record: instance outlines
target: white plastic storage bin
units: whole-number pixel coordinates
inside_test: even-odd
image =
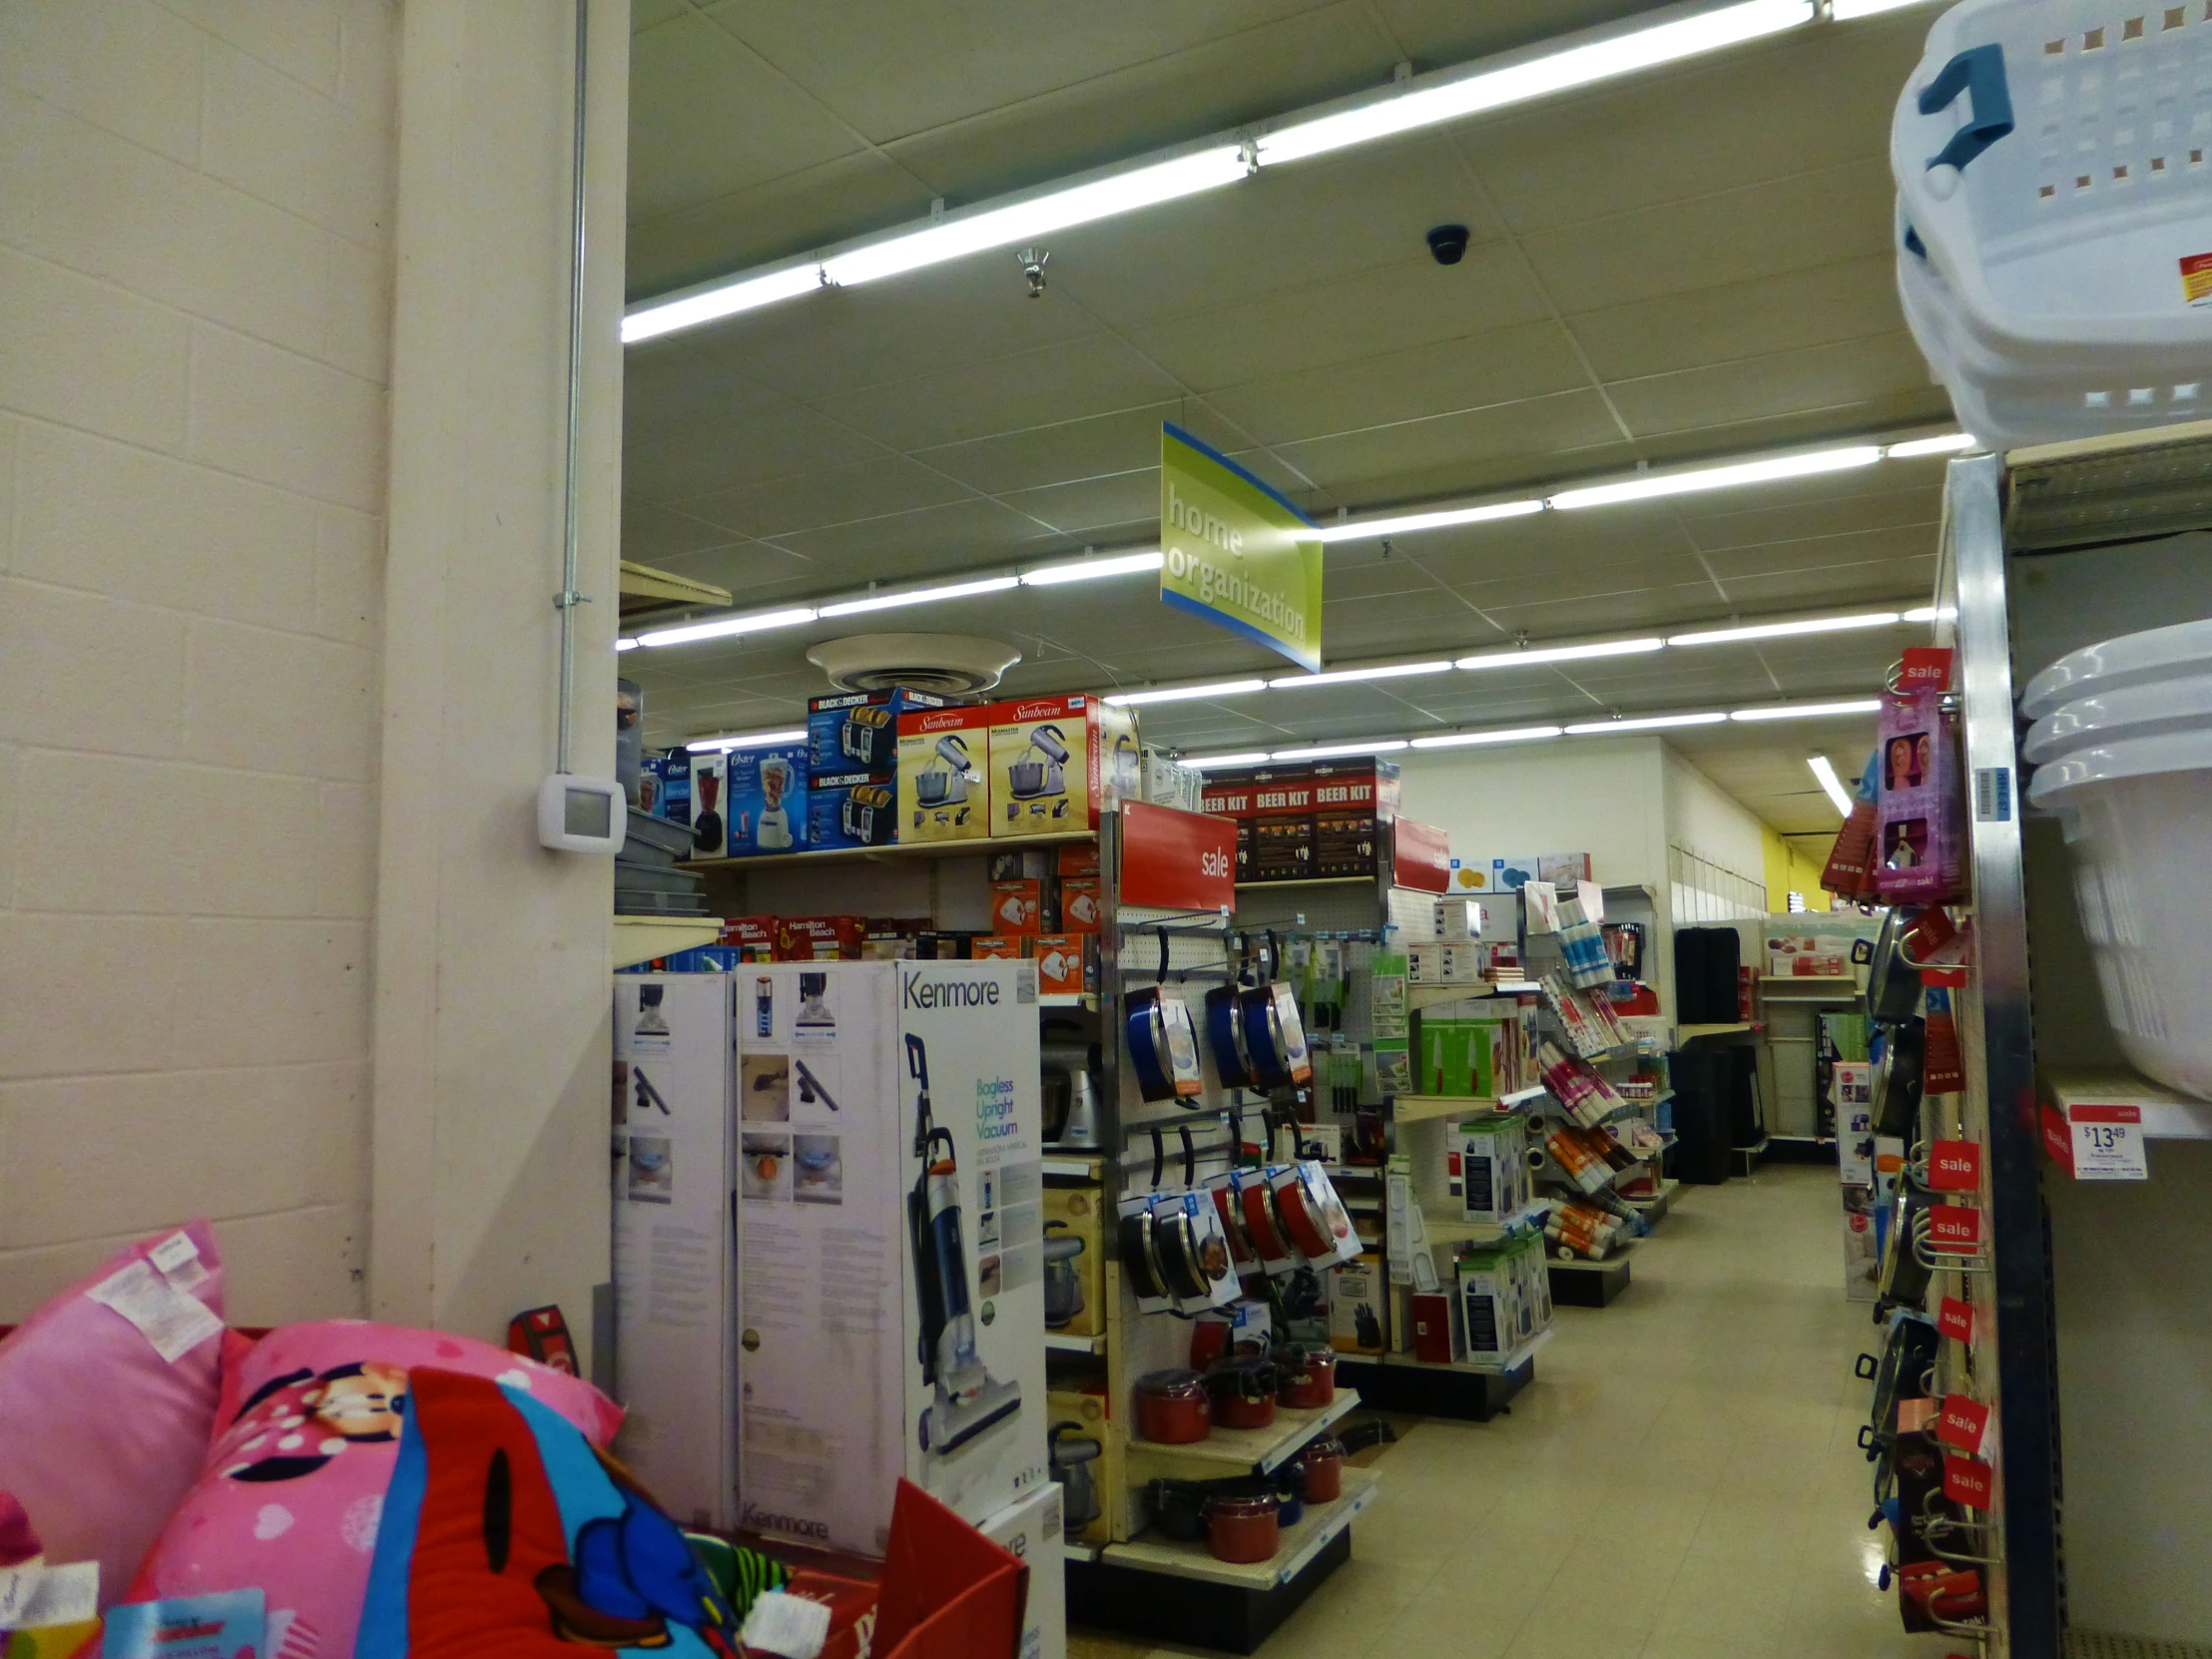
[[[2121,636],[2070,652],[2030,680],[2020,699],[2020,713],[2029,720],[2040,721],[2064,705],[2089,696],[2103,696],[2117,689],[2212,674],[2212,619],[2202,619]]]
[[[1901,194],[1900,286],[1916,335],[1980,438],[1998,444],[2130,429],[2200,416],[2212,377],[2212,4],[2102,6],[2091,0],[1966,0],[1938,19],[1893,120],[1892,161]]]

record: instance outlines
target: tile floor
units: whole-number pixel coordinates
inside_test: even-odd
[[[1852,1361],[1874,1338],[1868,1307],[1844,1301],[1840,1206],[1833,1169],[1770,1165],[1752,1179],[1679,1191],[1673,1211],[1638,1248],[1631,1288],[1607,1310],[1559,1309],[1557,1334],[1509,1414],[1483,1425],[1423,1420],[1381,1459],[1382,1492],[1354,1525],[1354,1554],[1260,1650],[1263,1659],[1361,1659],[1369,1654],[1484,1659],[1936,1659],[1953,1644],[1902,1634],[1892,1598],[1872,1587],[1881,1546],[1865,1524],[1871,1509],[1870,1470],[1855,1442],[1870,1387],[1852,1376]],[[1154,1659],[1197,1651],[1072,1631],[1071,1659]]]

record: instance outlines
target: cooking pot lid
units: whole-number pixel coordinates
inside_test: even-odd
[[[2212,664],[2212,619],[2202,619],[2116,637],[2066,654],[2031,680],[2020,698],[2020,713],[2037,721],[2077,697],[2148,682],[2181,678]]]
[[[1204,1397],[1204,1389],[1198,1373],[1185,1369],[1167,1369],[1147,1374],[1138,1379],[1134,1386],[1137,1393],[1149,1397],[1166,1399]]]

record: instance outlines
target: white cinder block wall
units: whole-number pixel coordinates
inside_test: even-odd
[[[365,1245],[373,893],[397,8],[386,0],[6,0],[0,7],[0,1321],[13,1320],[125,1239],[195,1212],[212,1215],[235,1266],[231,1312],[243,1324],[359,1310]]]

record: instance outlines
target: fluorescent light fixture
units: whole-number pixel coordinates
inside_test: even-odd
[[[1065,188],[1046,192],[996,208],[983,208],[865,243],[823,260],[822,274],[829,282],[847,286],[886,277],[1232,184],[1248,176],[1252,168],[1241,146],[1227,143],[1168,160],[1117,171]]]
[[[1268,751],[1251,752],[1190,757],[1178,757],[1173,764],[1179,768],[1200,769],[1264,764],[1271,759]]]
[[[1563,727],[1547,725],[1476,733],[1461,733],[1415,738],[1410,745],[1413,749],[1434,749],[1531,741],[1555,738],[1562,735]]]
[[[640,643],[636,638],[623,637],[617,639],[615,647],[618,653],[625,652],[638,648]]]
[[[807,730],[803,729],[732,734],[686,742],[686,749],[693,753],[711,753],[807,742]]]
[[[1927,3],[1927,0],[1831,0],[1831,16],[1835,21],[1846,22],[1898,9],[1911,5]]]
[[[1274,751],[1270,758],[1274,761],[1316,760],[1386,753],[1403,750],[1408,747],[1407,740],[1387,739],[1366,742],[1316,746]]]
[[[1506,650],[1473,655],[1458,659],[1453,666],[1462,670],[1506,668],[1655,652],[1664,649],[1666,641],[1655,636],[1590,644]]]
[[[1792,719],[1834,717],[1878,713],[1883,705],[1878,698],[1831,702],[1772,706],[1735,711],[1728,717],[1735,722],[1760,722]]]
[[[824,283],[821,265],[811,261],[797,266],[702,286],[647,301],[623,316],[621,338],[626,345],[699,325],[818,289]]]
[[[1852,812],[1854,804],[1853,794],[1842,783],[1828,757],[1824,755],[1815,755],[1808,758],[1808,764],[1820,786],[1840,814],[1848,819]]]
[[[1939,620],[1954,621],[1957,615],[1955,606],[1933,607],[1927,606],[1912,609],[1902,613],[1902,620],[1907,623],[1924,624]]]
[[[1564,729],[1568,735],[1601,735],[1725,723],[1729,717],[1723,712],[1702,713],[1632,718],[1567,725]]]
[[[1548,496],[1548,505],[1555,510],[1572,510],[1810,476],[1873,464],[1881,459],[1884,451],[1878,445],[1859,445],[1670,473],[1639,475],[1614,483],[1569,490]]]
[[[1089,558],[1024,572],[1019,578],[1022,585],[1044,586],[1086,581],[1125,574],[1159,569],[1165,560],[1163,552],[1156,549],[1138,553]]]
[[[1017,587],[1019,579],[1013,576],[1000,576],[941,586],[874,595],[820,607],[819,614],[822,618],[830,618],[1003,591]]]
[[[1281,689],[1323,686],[1435,674],[1450,671],[1454,665],[1449,660],[1439,660],[1355,669],[1338,670],[1272,679],[1268,683],[1270,689]]]
[[[1362,521],[1325,524],[1313,533],[1323,543],[1382,537],[1397,534],[1518,517],[1540,512],[1545,508],[1541,499],[1526,499],[1469,507],[1434,510]]]
[[[1399,91],[1265,132],[1258,142],[1258,158],[1262,166],[1298,160],[1597,83],[1796,27],[1814,17],[1813,0],[1742,0],[1735,4],[1642,28],[1624,30],[1584,44],[1537,52],[1506,66],[1468,74],[1418,78]]]
[[[1885,458],[1900,459],[1951,453],[1971,448],[1975,441],[1970,435],[1960,432],[1909,440],[1884,446]],[[1898,3],[1922,3],[1922,0],[1898,0]]]
[[[817,620],[818,612],[812,608],[796,607],[765,613],[712,619],[704,622],[648,632],[637,636],[637,643],[645,647],[659,648],[807,623]]]
[[[1903,620],[1899,612],[1880,612],[1749,625],[1727,629],[1703,631],[1670,636],[1665,643],[1672,647],[1689,647],[1742,642],[1892,626]]]
[[[1267,690],[1266,680],[1255,678],[1174,688],[1111,694],[1102,699],[1107,703],[1116,706],[1136,706],[1155,703],[1238,696]]]

